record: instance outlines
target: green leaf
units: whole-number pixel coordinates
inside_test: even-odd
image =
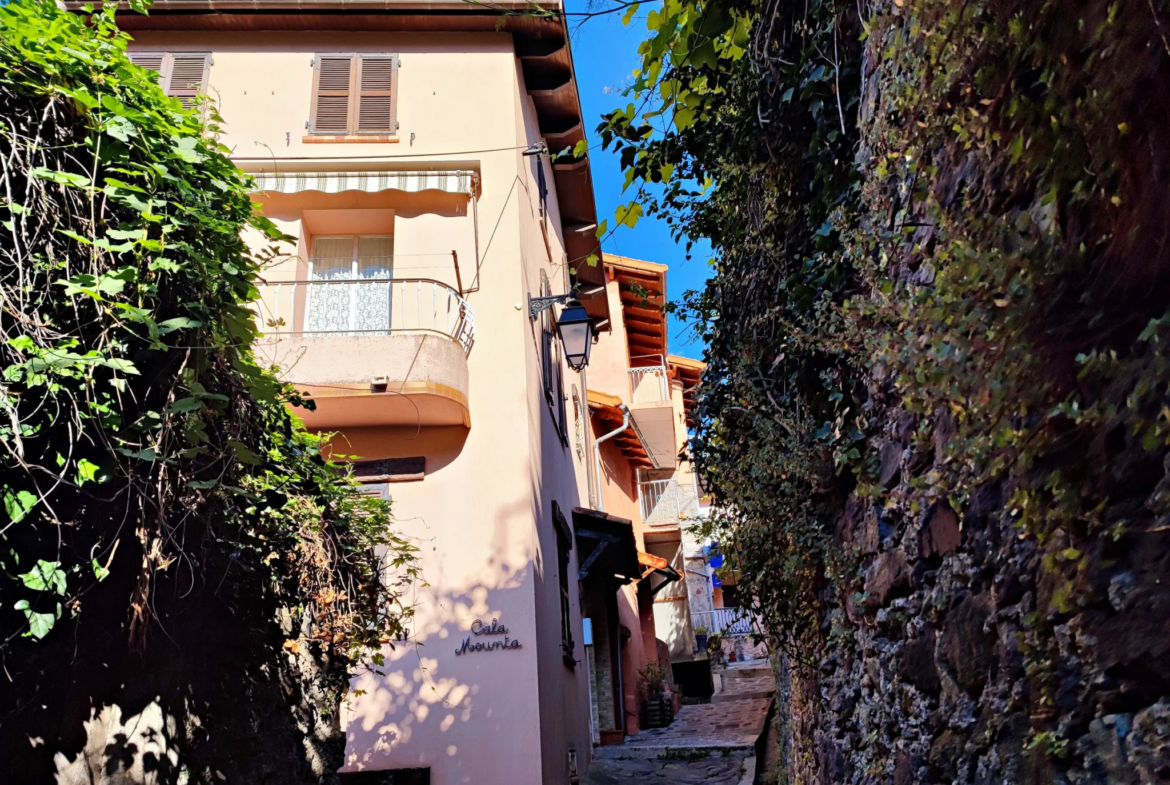
[[[118,448],[119,452],[128,457],[134,458],[150,462],[157,460],[157,454],[155,450],[150,448],[135,451],[125,448]]]
[[[615,219],[619,224],[627,226],[629,228],[634,228],[643,212],[642,206],[636,202],[632,202],[627,205],[619,205],[615,211]]]
[[[116,116],[107,123],[105,129],[106,133],[122,142],[128,142],[130,138],[137,135],[137,130],[131,121],[125,117],[120,116]]]
[[[594,235],[598,238],[603,238],[607,233],[607,219],[603,219],[598,225]]]
[[[57,232],[76,241],[85,245],[92,245],[93,241],[89,238],[83,236],[71,230],[65,229],[56,229]]]
[[[91,184],[90,179],[83,175],[49,169],[45,167],[35,167],[30,173],[33,177],[44,180],[74,187],[84,187]]]
[[[229,439],[228,444],[234,451],[238,461],[246,465],[259,465],[263,461],[249,448],[244,443],[234,439]]]
[[[24,634],[38,639],[43,639],[53,627],[61,612],[59,603],[56,615],[52,614],[38,613],[32,611],[27,600],[20,600],[13,606],[17,610],[23,611],[29,624],[29,632]]]
[[[169,413],[184,413],[199,410],[203,405],[199,399],[192,397],[187,397],[176,400],[169,405],[166,410]]]
[[[60,567],[60,562],[55,561],[51,562],[39,559],[32,570],[19,576],[26,588],[38,591],[53,591],[62,596],[66,593],[66,574]]]
[[[158,326],[159,334],[166,334],[177,330],[193,328],[202,326],[202,322],[186,317],[175,317],[159,323]]]
[[[25,352],[33,351],[36,347],[36,344],[30,336],[22,335],[8,340],[7,344],[18,351]]]
[[[117,371],[132,375],[139,375],[139,372],[135,365],[129,360],[117,358],[104,358],[99,360],[99,364]]]
[[[82,485],[86,482],[94,481],[100,469],[98,465],[82,457],[78,463],[77,485]]]
[[[629,6],[621,18],[623,25],[628,26],[636,13],[641,3],[634,3]]]
[[[89,274],[81,274],[68,279],[55,281],[66,288],[66,295],[86,294],[97,299],[101,299],[122,293],[127,283],[132,281],[136,278],[137,272],[134,268],[125,267],[97,276]],[[99,240],[96,245],[112,250],[120,250],[116,248],[111,248],[108,241]],[[128,245],[124,250],[129,250],[133,245]],[[84,238],[74,237],[82,241]]]
[[[17,523],[24,519],[36,504],[39,499],[36,495],[22,489],[14,494],[10,491],[6,491],[4,495],[4,506],[11,522]]]
[[[215,479],[210,480],[205,480],[201,481],[195,480],[191,480],[186,483],[187,487],[195,489],[209,489],[215,487],[219,481]]]
[[[204,156],[197,152],[196,148],[200,142],[199,138],[191,137],[181,137],[175,141],[172,149],[175,154],[183,160],[192,163],[198,163],[204,161]]]
[[[105,580],[109,574],[108,568],[102,566],[95,557],[92,561],[92,566],[95,578],[100,582]]]

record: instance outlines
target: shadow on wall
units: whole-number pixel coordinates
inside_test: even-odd
[[[494,529],[487,554],[437,553],[438,545],[423,544],[425,550],[435,554],[423,572],[430,585],[418,588],[412,628],[406,640],[390,642],[383,648],[384,665],[371,664],[350,679],[350,693],[343,705],[342,723],[346,736],[346,752],[342,772],[435,765],[432,754],[454,759],[448,766],[474,777],[478,752],[490,751],[505,734],[519,732],[517,712],[527,711],[535,718],[535,704],[526,708],[519,694],[535,673],[536,631],[532,612],[532,553],[516,549],[514,519],[528,508],[527,500],[495,510]],[[468,560],[449,569],[443,557]],[[471,562],[479,566],[467,573],[462,570]]]
[[[207,552],[200,578],[179,564],[156,573],[151,598],[157,620],[152,624],[143,650],[131,650],[125,631],[127,607],[144,556],[132,536],[117,549],[108,577],[85,596],[84,612],[73,618],[64,617],[46,639],[10,648],[3,661],[5,671],[16,678],[0,678],[0,782],[129,785],[212,785],[223,780],[250,784],[277,778],[286,785],[317,785],[340,764],[344,745],[335,711],[321,700],[330,686],[343,684],[344,674],[308,645],[295,654],[283,648],[286,640],[308,630],[280,609],[258,566],[216,551]],[[190,536],[207,536],[207,532],[191,531]]]
[[[669,647],[671,660],[690,659],[693,654],[693,648],[688,601],[685,595],[680,598],[670,598],[655,601],[654,606],[655,629],[660,639],[664,640]]]
[[[412,750],[409,757],[390,757],[395,748],[408,744],[418,735],[428,738],[450,733],[457,724],[477,723],[474,732],[485,743],[508,730],[511,717],[499,710],[500,700],[477,702],[486,687],[499,682],[501,668],[511,664],[504,660],[518,654],[535,655],[535,630],[529,620],[509,611],[531,585],[528,567],[515,571],[501,570],[490,589],[482,584],[463,594],[435,594],[425,589],[414,629],[406,640],[396,641],[384,648],[385,665],[369,667],[353,676],[342,716],[348,742],[343,771],[429,763],[419,755],[437,748],[433,744]],[[449,758],[460,754],[460,746],[454,742],[437,747]]]
[[[351,428],[344,434],[335,434],[325,452],[332,456],[356,460],[376,460],[422,456],[426,458],[426,475],[436,474],[454,461],[464,449],[470,430],[461,426],[426,427],[425,433],[414,427],[386,428]]]

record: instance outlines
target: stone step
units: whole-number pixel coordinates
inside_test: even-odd
[[[728,667],[723,673],[724,681],[730,681],[744,679],[771,678],[773,674],[771,667],[766,663],[765,664],[746,666],[734,667]]]

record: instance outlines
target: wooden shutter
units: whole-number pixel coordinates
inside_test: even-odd
[[[165,52],[134,52],[128,54],[129,59],[134,63],[150,71],[155,71],[156,80],[162,87],[163,83],[164,65],[167,56]]]
[[[127,54],[130,60],[140,66],[157,73],[156,80],[167,95],[179,98],[184,107],[189,109],[196,106],[196,96],[206,93],[210,62],[210,53],[202,53],[133,52]]]
[[[360,134],[365,133],[394,133],[398,129],[395,114],[397,79],[397,55],[362,55],[357,58],[358,106],[355,131]]]
[[[205,94],[210,59],[210,55],[205,53],[174,53],[170,55],[171,60],[166,89],[168,95],[178,98],[185,109],[190,109],[196,106],[196,96]]]
[[[351,125],[351,97],[354,85],[353,68],[355,59],[354,55],[317,55],[314,60],[315,68],[312,108],[311,132],[321,134],[347,134]]]

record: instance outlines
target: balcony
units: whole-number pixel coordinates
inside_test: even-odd
[[[681,526],[683,521],[698,518],[698,500],[693,488],[687,488],[679,484],[676,479],[640,481],[638,487],[639,500],[643,522],[655,530]]]
[[[657,465],[665,468],[674,466],[678,446],[676,438],[675,423],[676,418],[672,403],[670,376],[665,364],[631,368],[629,372],[630,379],[631,403],[629,407],[639,429],[646,439],[646,445]]]
[[[738,608],[719,608],[708,611],[692,611],[692,622],[695,628],[706,628],[713,634],[718,634],[724,636],[743,636],[758,634],[762,631],[759,621],[751,616],[746,609]]]
[[[259,284],[260,297],[255,306],[263,335],[256,352],[279,369],[280,376],[313,396],[317,411],[297,410],[309,429],[324,430],[363,426],[469,425],[467,356],[475,341],[475,324],[472,309],[453,287],[431,279],[348,278],[344,279],[274,281]]]

